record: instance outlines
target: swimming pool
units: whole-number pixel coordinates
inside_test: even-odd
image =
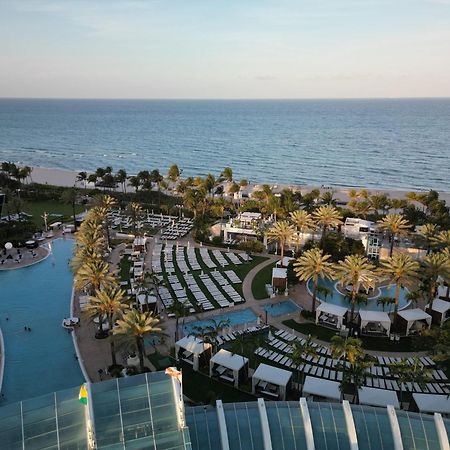
[[[204,320],[195,321],[187,323],[183,327],[183,331],[185,335],[189,334],[193,329],[195,327],[205,327],[213,324],[212,320],[219,322],[223,320],[229,320],[231,326],[241,325],[243,324],[256,322],[257,317],[251,308],[247,308],[241,310],[232,312],[225,314],[216,315]]]
[[[322,301],[340,306],[346,307],[350,309],[351,305],[344,295],[339,292],[336,287],[339,282],[332,280],[326,280],[320,279],[318,284],[331,290],[332,296],[323,297],[323,294],[318,293],[317,298]],[[395,285],[387,285],[379,288],[375,293],[370,295],[366,305],[363,304],[355,307],[356,310],[365,310],[382,311],[383,309],[382,305],[377,305],[377,299],[381,297],[395,297],[395,292],[396,288]],[[409,302],[406,298],[408,290],[401,287],[399,299],[399,309],[402,309],[408,306]],[[312,293],[313,287],[312,279],[307,282],[307,287],[310,293]],[[394,305],[386,305],[384,309],[388,313],[394,310]]]
[[[281,316],[283,315],[292,313],[301,310],[301,307],[296,304],[291,300],[288,300],[266,305],[264,308],[268,315],[275,317]]]
[[[14,270],[0,271],[0,326],[3,332],[5,348],[5,367],[0,405],[75,386],[85,382],[78,362],[75,357],[75,351],[71,335],[61,325],[62,318],[70,316],[70,303],[72,288],[72,275],[69,269],[68,262],[72,255],[73,241],[60,239],[53,241],[50,256],[45,260],[32,266]],[[32,331],[25,331],[23,327],[30,327]]]

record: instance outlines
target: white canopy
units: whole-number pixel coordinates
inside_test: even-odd
[[[272,269],[272,279],[274,278],[278,278],[285,279],[287,276],[287,269],[283,268],[279,268],[277,267]]]
[[[397,396],[396,392],[391,390],[378,389],[364,386],[358,390],[359,402],[360,404],[365,405],[384,407],[389,405],[393,406],[398,409],[400,407]]]
[[[378,311],[373,311],[359,310],[359,314],[361,321],[361,328],[365,327],[369,323],[379,323],[383,328],[389,332],[391,325],[391,321],[389,316],[386,312]]]
[[[409,309],[398,312],[398,315],[403,318],[407,322],[406,331],[406,335],[408,335],[411,328],[415,322],[425,320],[429,328],[431,326],[432,318],[431,316],[421,309],[416,308],[414,309]]]
[[[140,305],[145,305],[146,303],[151,304],[153,304],[157,302],[157,300],[156,296],[148,295],[147,298],[147,300],[145,294],[138,294],[137,297],[137,299]]]
[[[280,386],[286,387],[290,380],[292,376],[292,372],[279,368],[262,363],[261,363],[253,374],[253,378],[259,380],[263,381]]]
[[[220,349],[218,353],[217,353],[211,358],[210,362],[225,367],[234,371],[239,371],[244,365],[248,363],[248,358],[242,356],[237,354],[234,354],[224,349]]]
[[[303,394],[306,395],[306,394],[333,399],[340,401],[341,397],[341,393],[339,389],[340,382],[337,382],[315,377],[307,376],[303,388]]]
[[[446,395],[424,394],[413,393],[413,397],[416,404],[420,412],[433,413],[450,414],[450,398]]]
[[[348,310],[344,307],[325,302],[323,302],[317,307],[316,312],[325,313],[333,315],[337,317],[344,317]]]
[[[200,339],[196,337],[192,336],[186,336],[181,339],[175,343],[176,348],[182,348],[196,355],[200,355],[202,353],[207,349],[211,347],[211,344],[205,343]]]
[[[433,302],[432,306],[432,310],[438,312],[442,314],[445,314],[449,309],[450,311],[450,302],[439,299],[435,299]],[[426,306],[429,307],[429,305]]]

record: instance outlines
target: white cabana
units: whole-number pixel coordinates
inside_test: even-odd
[[[191,336],[186,336],[175,343],[175,356],[177,361],[181,360],[191,365],[195,371],[198,371],[200,364],[202,360],[206,363],[211,354],[211,350],[212,348],[211,344],[203,342],[201,339]]]
[[[360,324],[360,330],[361,334],[370,335],[382,335],[389,336],[390,332],[391,325],[391,321],[389,316],[386,312],[378,311],[373,311],[359,310]]]
[[[292,375],[292,372],[279,368],[262,363],[261,363],[253,374],[252,381],[252,393],[261,394],[269,398],[276,400],[285,400],[286,396],[286,392]]]
[[[431,310],[428,303],[425,309],[432,317],[432,321],[438,325],[442,326],[444,322],[450,318],[450,302],[446,301],[436,298],[433,302]]]
[[[418,410],[422,413],[440,413],[447,416],[450,416],[450,397],[446,395],[425,394],[413,393],[413,398],[417,406]]]
[[[338,329],[341,329],[344,321],[345,316],[347,313],[347,308],[339,306],[326,302],[323,302],[316,308],[316,324],[320,324]]]
[[[414,309],[409,309],[398,312],[398,316],[402,324],[405,329],[405,334],[408,335],[411,333],[417,332],[421,330],[426,326],[428,328],[431,326],[432,318],[431,316],[421,309],[416,308]]]
[[[358,391],[359,404],[364,405],[383,407],[390,405],[395,408],[399,409],[400,407],[396,392],[391,390],[380,389],[363,386]]]
[[[303,395],[306,397],[313,397],[313,399],[329,399],[339,401],[341,400],[341,393],[339,388],[340,384],[339,382],[329,380],[315,377],[307,376],[304,383],[303,390]]]
[[[287,287],[287,269],[285,268],[276,267],[272,269],[272,286],[275,288],[282,289],[286,289]]]
[[[210,376],[215,376],[224,381],[233,383],[235,387],[238,387],[240,380],[244,378],[248,372],[248,358],[242,356],[237,354],[234,354],[224,349],[220,349],[210,360]]]
[[[136,295],[136,298],[138,302],[140,310],[143,311],[156,311],[157,309],[157,300],[156,296],[152,295],[148,295],[141,293]]]

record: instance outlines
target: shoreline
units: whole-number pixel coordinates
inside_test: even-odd
[[[31,175],[32,181],[41,184],[45,184],[64,187],[71,187],[75,186],[80,188],[84,188],[84,183],[76,180],[79,171],[56,168],[51,168],[36,166],[32,166],[33,170]],[[360,190],[365,189],[370,192],[375,193],[384,193],[388,195],[392,198],[404,198],[405,194],[412,191],[410,189],[390,188],[385,188],[381,187],[377,188],[352,187],[348,186],[323,186],[306,185],[286,184],[278,183],[280,184],[267,183],[267,184],[281,188],[285,187],[296,188],[306,192],[310,191],[313,189],[318,189],[322,192],[331,191],[338,195],[338,199],[344,201],[348,201],[348,197],[347,193],[352,189]],[[450,204],[450,192],[442,191],[437,191],[442,199]],[[249,186],[256,186],[264,183],[250,183]],[[429,192],[429,190],[413,190],[416,192]],[[86,183],[87,187],[93,188],[92,183]]]

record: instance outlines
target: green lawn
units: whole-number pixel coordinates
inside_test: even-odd
[[[43,227],[43,221],[42,216],[46,211],[49,215],[48,220],[48,224],[58,221],[72,221],[72,206],[68,204],[64,204],[56,201],[24,201],[23,211],[34,216],[30,219],[39,227]],[[75,210],[77,214],[85,210],[85,206],[80,205],[76,205]]]
[[[269,265],[265,267],[256,274],[252,282],[252,293],[255,299],[259,300],[268,298],[267,292],[265,288],[265,284],[271,284],[272,270],[275,265],[275,261],[274,263]]]
[[[429,350],[428,346],[425,340],[421,340],[420,337],[402,337],[399,342],[395,342],[391,341],[387,338],[375,337],[361,337],[364,349],[371,350],[397,352],[405,352],[424,351]],[[313,323],[299,323],[292,319],[281,322],[286,326],[299,332],[306,335],[312,335],[323,341],[330,342],[333,336],[337,335],[336,331],[320,326],[318,326]]]
[[[183,393],[194,402],[205,404],[215,404],[215,400],[219,399],[225,402],[240,402],[255,401],[256,397],[249,393],[236,389],[229,385],[220,382],[210,378],[206,375],[202,373],[193,371],[191,367],[183,364],[182,368],[183,372]]]

